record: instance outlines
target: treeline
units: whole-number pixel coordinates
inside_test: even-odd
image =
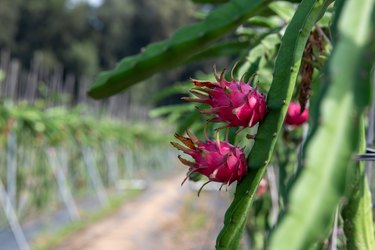
[[[100,70],[112,67],[124,56],[138,53],[141,48],[151,42],[163,39],[180,26],[191,21],[192,5],[190,0],[177,1],[171,0],[160,0],[156,1],[142,0],[104,0],[102,5],[95,7],[83,1],[59,0],[0,0],[0,48],[6,48],[11,50],[13,55],[21,60],[26,68],[34,59],[53,68],[61,64],[67,72],[79,75],[93,76]]]

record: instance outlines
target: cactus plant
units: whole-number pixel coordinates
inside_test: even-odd
[[[284,35],[280,49],[277,57],[273,81],[271,88],[268,94],[267,105],[269,112],[259,130],[257,134],[255,144],[248,158],[249,173],[238,186],[235,195],[234,199],[225,216],[223,228],[217,239],[216,249],[237,249],[240,241],[243,229],[252,200],[257,187],[264,173],[270,159],[290,101],[298,73],[305,44],[312,28],[316,21],[318,21],[331,1],[303,1],[297,10],[288,27]]]
[[[359,150],[364,131],[364,124],[361,118],[366,107],[370,105],[370,94],[369,75],[374,64],[375,48],[371,42],[375,21],[374,0],[321,0],[283,1],[207,0],[198,0],[194,2],[213,4],[217,7],[200,23],[180,30],[166,41],[147,47],[143,53],[123,60],[118,67],[100,76],[88,94],[96,98],[102,98],[116,93],[157,72],[197,60],[227,55],[237,55],[243,60],[232,73],[237,77],[245,73],[250,75],[258,70],[259,89],[267,94],[266,107],[268,111],[255,122],[251,122],[252,110],[247,107],[240,116],[232,103],[242,99],[229,95],[235,86],[219,77],[215,83],[211,81],[195,81],[196,88],[189,100],[210,105],[213,109],[209,110],[219,121],[230,127],[245,126],[248,135],[237,133],[231,128],[229,141],[234,145],[240,143],[248,154],[247,161],[247,174],[229,181],[237,184],[233,200],[225,214],[224,225],[216,241],[216,249],[239,249],[243,231],[247,224],[249,215],[260,214],[252,212],[252,205],[258,187],[269,164],[279,168],[279,193],[272,193],[273,204],[280,202],[280,212],[276,225],[267,222],[262,224],[264,246],[268,249],[310,249],[327,241],[336,211],[341,210],[342,201],[347,195],[349,202],[343,211],[345,236],[341,243],[355,249],[374,248],[373,224],[369,220],[372,212],[367,210],[370,198],[362,164],[357,170],[352,157]],[[177,128],[181,134],[189,127],[199,134],[205,125],[199,114],[190,103],[156,109],[154,115],[169,113],[169,119],[177,124]],[[302,115],[303,120],[289,118],[284,122],[298,126],[307,119],[307,111],[311,112],[308,131],[304,131],[283,125],[291,99],[298,99],[298,89],[303,108],[310,107],[302,113],[294,107],[295,115]],[[197,149],[186,137],[178,136],[191,149],[183,148],[188,154]],[[237,28],[230,41],[220,40],[225,34]],[[246,117],[246,124],[233,120],[235,116],[239,118]],[[318,50],[311,45],[315,38],[316,42],[322,47]],[[196,163],[181,161],[191,167],[197,167]],[[213,166],[207,163],[211,170],[222,165]],[[277,142],[277,156],[273,157]],[[272,187],[268,192],[274,192],[275,183]],[[347,172],[355,173],[351,179]],[[210,178],[214,181],[224,182],[220,179]],[[209,125],[208,130],[214,129],[214,125]],[[358,190],[350,189],[355,184]],[[162,93],[173,93],[173,89]],[[258,199],[266,199],[264,195]]]
[[[89,91],[89,95],[95,98],[102,98],[110,96],[117,93],[150,76],[159,71],[174,67],[185,62],[196,53],[200,52],[213,42],[235,28],[240,24],[261,11],[271,0],[255,0],[251,1],[243,0],[234,0],[217,9],[208,15],[205,20],[200,23],[184,28],[178,31],[168,40],[150,45],[140,54],[126,59],[120,62],[114,70],[102,73],[97,79],[95,84]],[[142,74],[137,73],[135,72],[142,72]]]
[[[350,167],[352,168],[351,172],[353,173],[349,192],[350,194],[347,202],[344,206],[342,213],[342,215],[344,222],[344,229],[347,241],[347,249],[371,249],[375,247],[374,228],[371,208],[372,208],[371,196],[366,174],[366,167],[364,162],[360,162],[358,163],[353,163]],[[364,119],[362,119],[361,122],[360,133],[359,152],[364,152],[366,147]]]
[[[329,232],[330,226],[337,206],[344,195],[347,182],[348,165],[357,149],[360,137],[360,118],[364,107],[370,103],[362,103],[362,99],[369,100],[367,96],[369,92],[357,91],[359,83],[364,84],[363,88],[369,88],[369,82],[358,81],[356,68],[351,65],[360,65],[362,51],[368,42],[371,14],[373,7],[373,1],[354,1],[348,0],[345,5],[339,21],[339,29],[340,37],[332,58],[330,65],[331,86],[322,102],[322,112],[321,123],[307,150],[305,171],[292,189],[290,205],[287,214],[274,234],[271,240],[270,249],[303,249],[311,246],[316,242],[325,238]],[[347,30],[348,26],[353,28]]]

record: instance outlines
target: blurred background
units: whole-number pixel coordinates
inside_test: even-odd
[[[228,188],[211,183],[196,197],[204,182],[195,174],[181,187],[188,168],[177,161],[177,150],[170,146],[174,132],[182,134],[189,128],[199,139],[207,138],[223,138],[243,149],[246,155],[250,152],[258,126],[241,130],[237,128],[215,133],[222,123],[207,123],[207,118],[198,111],[204,108],[202,103],[182,102],[181,97],[191,96],[191,78],[214,82],[213,65],[220,71],[227,67],[226,78],[242,79],[266,94],[270,88],[276,65],[275,61],[285,30],[297,8],[297,0],[269,1],[248,2],[243,0],[218,8],[225,0],[0,0],[0,250],[34,249],[77,250],[214,249],[216,237],[223,226],[224,214],[233,196],[235,184]],[[288,206],[290,189],[303,171],[305,148],[310,137],[307,131],[316,131],[319,119],[310,119],[301,126],[282,126],[273,154],[249,211],[241,244],[242,249],[266,249],[266,242]],[[304,97],[305,105],[309,93],[302,93],[305,87],[312,88],[309,110],[316,111],[330,82],[321,77],[332,48],[331,29],[335,8],[331,5],[313,29],[306,45],[301,68],[292,100]],[[138,80],[153,75],[121,93],[102,100],[91,99],[86,93],[100,72],[115,68],[124,56],[129,59],[120,67],[129,78],[123,79],[112,72],[111,84],[96,89],[95,96],[101,98],[117,88],[113,86],[120,78],[125,88]],[[343,230],[344,217],[340,217],[337,210],[330,237],[317,243],[321,249],[346,249],[346,237]],[[370,161],[366,166],[371,192],[375,191],[375,182]],[[241,15],[252,16],[238,25],[238,2],[248,7]],[[368,127],[373,128],[375,123],[375,106],[369,112]],[[368,145],[373,145],[374,137],[373,129],[369,129],[367,137]],[[183,30],[173,37],[173,33],[180,28],[197,22],[201,24]],[[151,48],[147,45],[170,38],[172,39]],[[331,182],[327,177],[321,190]],[[320,226],[314,227],[316,231],[323,231]],[[261,5],[264,11],[254,11]],[[310,193],[316,190],[306,186]],[[313,212],[306,218],[315,218]],[[142,53],[140,57],[128,57]]]
[[[181,89],[164,92],[150,99],[151,94],[194,76],[198,70],[211,72],[212,61],[196,62],[156,76],[135,86],[125,93],[100,101],[95,101],[86,96],[86,92],[94,77],[101,71],[114,67],[121,58],[138,53],[149,43],[165,39],[179,27],[197,20],[210,5],[194,6],[190,0],[157,0],[0,0],[0,202],[0,249],[177,249],[211,249],[227,206],[226,193],[217,193],[213,196],[196,198],[196,187],[186,185],[180,188],[186,169],[177,163],[175,150],[170,147],[168,142],[174,130],[162,118],[168,110],[162,109],[163,105],[180,104]],[[228,59],[221,59],[222,64]]]

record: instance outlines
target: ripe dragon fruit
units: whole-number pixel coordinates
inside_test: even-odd
[[[309,110],[307,109],[305,109],[301,114],[301,108],[300,104],[295,102],[291,102],[288,107],[288,108],[285,120],[285,124],[289,125],[298,126],[299,126],[306,122],[308,119],[309,114]]]
[[[260,182],[257,188],[256,192],[256,196],[258,197],[262,197],[268,190],[268,183],[267,179],[265,179],[263,178]]]
[[[229,82],[224,79],[225,70],[222,71],[220,78],[217,74],[216,70],[214,70],[214,75],[217,81],[216,82],[193,80],[192,81],[195,86],[191,91],[192,94],[196,96],[196,98],[185,97],[184,100],[207,104],[211,106],[212,108],[201,110],[201,113],[215,116],[209,121],[226,122],[228,127],[236,126],[251,127],[263,120],[266,112],[266,103],[265,96],[256,89],[241,80],[239,81],[234,80],[232,75],[232,80]]]
[[[175,142],[171,142],[172,145],[178,149],[191,156],[195,161],[195,162],[190,161],[183,158],[179,155],[178,158],[183,164],[189,166],[189,170],[187,176],[183,182],[183,184],[192,173],[197,172],[208,177],[209,181],[220,182],[229,186],[232,182],[240,180],[247,172],[247,165],[244,153],[240,148],[236,147],[225,141],[216,141],[208,139],[206,142],[199,141],[196,136],[189,131],[187,131],[188,138],[175,133],[176,138],[181,141],[184,145]]]

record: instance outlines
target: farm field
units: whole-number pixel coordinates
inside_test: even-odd
[[[60,0],[0,0],[0,249],[9,250],[195,249],[238,250],[375,250],[375,43],[375,0]]]

